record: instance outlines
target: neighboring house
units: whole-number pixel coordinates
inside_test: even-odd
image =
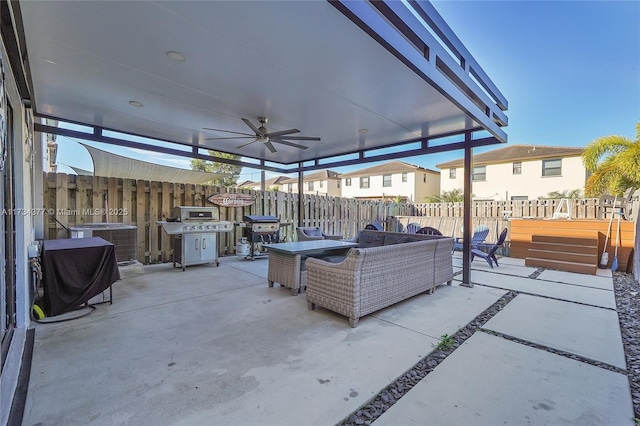
[[[326,195],[334,197],[341,197],[341,181],[338,173],[330,170],[323,170],[313,173],[305,174],[303,178],[303,193],[307,194]],[[294,193],[298,193],[298,178],[290,178],[285,180],[281,181],[281,191]]]
[[[435,171],[400,161],[392,161],[387,163],[347,173],[341,174],[342,188],[342,197],[366,199],[395,199],[399,197],[410,202],[424,202],[428,196],[440,195],[440,173]]]
[[[544,198],[551,192],[579,189],[583,190],[588,174],[580,157],[584,149],[580,147],[569,147],[526,145],[511,145],[473,156],[472,191],[474,199],[509,200],[522,200]],[[442,192],[463,188],[464,168],[464,159],[459,159],[435,165],[441,170],[440,187]]]
[[[245,188],[249,189],[256,185],[256,184],[257,183],[250,180],[247,180],[240,182],[235,185],[239,188]],[[260,185],[259,181],[257,184],[258,185]]]
[[[265,190],[271,190],[284,191],[282,186],[282,182],[291,179],[286,176],[277,176],[269,179],[265,179]],[[239,188],[243,188],[255,190],[261,190],[261,181],[256,182],[250,181],[245,181],[237,185]]]

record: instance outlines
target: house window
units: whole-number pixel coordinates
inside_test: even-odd
[[[513,174],[521,174],[522,172],[522,163],[520,162],[514,162],[513,165]]]
[[[402,182],[407,182],[407,173],[402,173]]]
[[[369,181],[369,177],[368,176],[366,177],[360,177],[360,188],[364,189],[370,187]]]
[[[528,200],[528,196],[511,196],[511,200],[514,201],[524,201]]]
[[[288,188],[288,192],[292,192],[292,184],[290,183],[291,184],[287,184]]]
[[[452,179],[456,179],[456,170],[458,169],[453,168],[449,170],[449,178]]]
[[[388,175],[383,175],[383,187],[391,187],[392,185],[392,178],[390,174]]]
[[[562,168],[562,159],[554,159],[550,160],[542,160],[542,177],[557,176],[561,176]]]
[[[325,181],[319,181],[319,187],[322,188],[323,188],[323,182]]]
[[[340,188],[341,186],[341,185],[340,181],[335,182],[337,183],[337,188]]]
[[[346,178],[345,181],[345,186],[351,186],[351,178]]]
[[[312,181],[310,182],[308,182],[308,191],[313,191],[314,189],[314,182]]]
[[[486,181],[486,166],[478,166],[473,168],[472,176],[472,180],[475,181]]]

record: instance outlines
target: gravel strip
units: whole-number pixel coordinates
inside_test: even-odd
[[[483,325],[500,311],[519,293],[511,290],[447,340],[450,346],[437,348],[361,407],[337,424],[341,426],[362,425],[369,425],[426,376],[452,352],[477,331],[489,332],[510,340],[616,372],[627,375],[630,383],[636,425],[640,425],[640,375],[640,286],[631,274],[613,272],[614,290],[627,366],[627,372],[614,366],[588,359],[569,353],[490,331],[480,330]],[[535,278],[545,269],[539,268],[528,278]]]
[[[633,275],[621,272],[613,272],[613,279],[616,302],[627,366],[627,374],[631,388],[634,411],[636,419],[640,419],[640,284],[635,279]],[[640,424],[640,420],[636,420],[636,424]]]
[[[466,325],[444,342],[450,342],[450,345],[440,345],[408,371],[380,392],[367,403],[346,418],[338,424],[343,426],[360,425],[369,425],[392,406],[398,400],[426,376],[450,354],[491,318],[506,306],[518,293],[510,291]]]

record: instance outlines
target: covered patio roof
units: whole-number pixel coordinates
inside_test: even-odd
[[[425,1],[245,1],[132,1],[128,2],[22,1],[13,10],[24,31],[24,40],[18,41],[28,60],[23,90],[37,116],[90,126],[88,131],[69,130],[36,124],[39,131],[205,159],[207,149],[242,155],[240,165],[286,173],[404,157],[506,142],[506,100],[430,3]],[[269,132],[298,128],[301,132],[289,136],[320,137],[320,141],[292,140],[308,149],[275,143],[275,154],[260,141],[238,148],[252,139],[235,139],[239,135],[206,128],[253,134],[243,117],[258,126],[258,117],[267,117]],[[149,138],[155,141],[135,142],[109,130]],[[373,150],[396,146],[392,153]],[[459,139],[436,139],[459,134]],[[162,140],[176,145],[157,144]]]
[[[2,29],[13,55],[8,56],[17,75],[20,94],[35,116],[88,126],[86,131],[71,130],[34,123],[36,131],[261,169],[284,174],[299,172],[299,193],[305,171],[465,149],[464,202],[464,283],[470,283],[471,187],[472,148],[506,142],[507,101],[429,1],[170,1],[83,1],[29,1],[4,4]],[[273,153],[264,130],[257,128],[260,116],[268,118],[267,132],[284,132],[289,137],[317,137],[321,140],[291,140],[305,149],[278,142]],[[226,160],[209,156],[207,149],[241,155],[244,160]],[[134,141],[121,133],[147,138]]]

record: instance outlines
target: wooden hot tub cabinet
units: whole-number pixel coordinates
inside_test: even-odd
[[[525,259],[529,256],[529,250],[532,245],[533,235],[548,237],[557,237],[558,241],[562,242],[562,237],[597,241],[597,253],[596,266],[598,265],[604,246],[609,220],[571,219],[573,220],[561,219],[546,220],[538,219],[512,219],[510,223],[510,231],[509,235],[510,245],[510,256]],[[634,232],[635,224],[631,221],[622,220],[620,227],[620,235],[621,239],[618,250],[618,271],[632,272],[633,258]],[[606,267],[610,268],[614,255],[617,230],[617,217],[612,224],[607,251],[609,255],[609,263]]]

